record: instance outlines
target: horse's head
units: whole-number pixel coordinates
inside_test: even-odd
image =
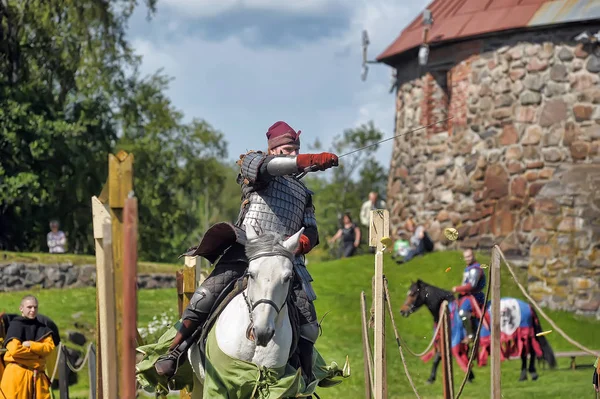
[[[401,316],[407,317],[414,312],[425,303],[425,299],[423,294],[424,284],[420,279],[412,283],[407,293],[407,297],[405,301],[400,310]]]
[[[257,345],[266,346],[275,333],[276,323],[281,323],[280,313],[286,304],[293,275],[293,265],[294,253],[298,245],[300,237],[304,230],[303,228],[285,241],[280,235],[269,232],[259,235],[252,226],[247,226],[246,231],[247,240],[246,245],[246,254],[249,260],[247,293],[245,299],[250,311],[251,323],[248,329],[247,336],[256,340]]]

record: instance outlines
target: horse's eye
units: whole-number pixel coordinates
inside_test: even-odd
[[[255,275],[253,272],[249,272],[248,270],[247,274],[250,279],[255,279],[256,276]]]

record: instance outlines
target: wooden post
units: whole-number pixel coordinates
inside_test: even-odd
[[[124,209],[123,216],[124,225],[123,238],[123,297],[123,339],[121,371],[121,399],[136,398],[136,377],[135,373],[136,359],[137,323],[137,251],[138,211],[136,198],[127,198]]]
[[[67,350],[62,343],[59,347],[59,353],[58,355],[60,359],[58,367],[59,367],[59,391],[60,399],[69,399],[69,388],[68,383],[69,369],[67,363]]]
[[[107,205],[102,204],[98,198],[94,196],[92,200],[93,225],[96,253],[97,322],[96,335],[97,352],[96,377],[96,394],[98,399],[117,398],[117,370],[115,366],[117,359],[116,333],[113,327],[115,323],[115,306],[114,273],[112,259],[112,231],[110,214]]]
[[[197,257],[186,256],[184,260],[186,265],[180,273],[182,281],[180,295],[179,293],[180,313],[180,317],[187,306],[196,289],[197,283],[196,279]],[[180,397],[183,399],[191,399],[191,392],[184,388],[180,392]]]
[[[440,329],[440,344],[442,368],[443,399],[450,399],[454,398],[454,390],[453,371],[452,354],[450,353],[451,343],[450,333],[451,329],[450,316],[448,308],[448,304],[445,300],[442,305],[442,315],[439,321],[442,325]]]
[[[124,318],[123,309],[124,307],[123,298],[123,210],[127,198],[133,187],[133,155],[120,150],[117,155],[109,154],[108,159],[109,166],[108,171],[108,202],[112,224],[113,255],[114,281],[115,289],[116,321],[115,325],[116,329],[117,344],[118,352],[117,351],[118,362],[111,366],[120,369],[123,362],[124,351],[122,350],[125,346],[123,340],[123,322]],[[118,377],[118,385],[119,387],[126,383],[123,379],[123,374],[117,371]]]
[[[501,342],[501,334],[500,325],[501,321],[500,304],[500,251],[499,247],[496,244],[492,250],[491,269],[490,273],[491,295],[491,363],[490,367],[491,373],[491,399],[501,399],[501,360],[500,356]]]
[[[386,370],[385,347],[385,312],[383,270],[383,245],[381,242],[381,238],[389,236],[389,211],[379,209],[371,211],[371,218],[369,234],[370,247],[376,247],[375,259],[374,286],[373,300],[374,306],[374,399],[380,399],[387,398]]]
[[[365,391],[365,399],[372,399],[372,394],[373,374],[372,369],[373,365],[372,358],[370,340],[368,329],[367,311],[365,291],[362,291],[360,299],[361,303],[362,329],[363,354],[364,356],[364,369]]]
[[[97,367],[98,363],[97,360],[96,347],[92,344],[90,348],[90,352],[88,360],[88,366],[89,388],[89,399],[96,399],[97,397],[96,385],[97,373]]]

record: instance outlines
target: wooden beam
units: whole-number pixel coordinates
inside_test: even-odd
[[[500,249],[496,244],[492,250],[491,269],[490,273],[491,295],[491,362],[490,366],[491,378],[491,399],[501,399],[501,360],[500,356],[501,342],[501,334],[500,325],[501,321],[500,304],[501,297],[500,296]]]
[[[389,211],[378,209],[371,211],[371,217],[369,235],[370,246],[377,249],[375,255],[374,292],[373,296],[374,306],[374,390],[374,399],[382,399],[387,398],[386,369],[385,346],[385,313],[383,267],[383,245],[381,242],[381,238],[389,236]]]

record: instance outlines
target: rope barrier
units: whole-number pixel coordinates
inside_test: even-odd
[[[66,358],[65,356],[66,363],[69,368],[72,372],[77,373],[82,370],[85,365],[86,367],[87,361],[88,363],[89,356],[93,343],[90,343],[87,348],[87,350],[84,359],[78,368],[72,365],[67,355]],[[64,345],[63,348],[67,348]]]
[[[57,356],[54,366],[52,375],[50,379],[50,384],[51,386],[53,382],[57,372],[59,363],[61,358],[62,353],[62,349],[63,345],[62,342],[59,342],[59,344],[57,348],[58,353]]]
[[[511,275],[512,275],[513,279],[523,294],[534,307],[538,313],[544,317],[553,328],[555,330],[566,340],[573,345],[593,356],[598,357],[600,356],[600,354],[588,348],[576,341],[570,337],[561,329],[556,324],[541,308],[533,298],[527,293],[525,289],[522,285],[518,280],[516,275],[500,248],[497,248],[504,263]]]

